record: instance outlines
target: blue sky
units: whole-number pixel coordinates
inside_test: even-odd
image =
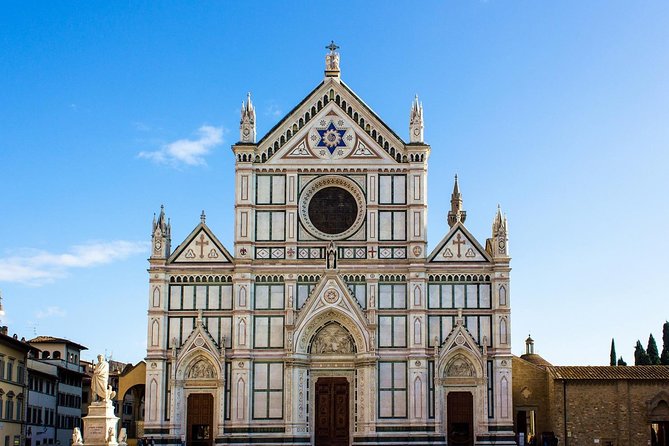
[[[231,251],[232,245],[234,159],[229,147],[238,137],[239,107],[248,90],[252,92],[260,137],[322,80],[325,47],[333,38],[340,46],[342,77],[398,134],[408,140],[408,113],[413,94],[418,94],[425,108],[425,140],[432,145],[428,186],[430,249],[444,236],[453,175],[459,174],[469,230],[484,243],[498,202],[509,217],[512,264],[512,334],[514,354],[522,354],[528,332],[536,341],[536,351],[555,364],[607,364],[611,337],[615,336],[618,352],[630,363],[637,338],[645,344],[651,330],[661,340],[661,325],[668,317],[666,267],[669,182],[669,2],[579,1],[546,2],[462,0],[413,2],[3,2],[0,26],[0,283],[9,331],[28,338],[36,334],[66,337],[90,347],[84,358],[106,351],[120,361],[137,362],[145,355],[148,249],[152,215],[164,204],[170,218],[175,247],[197,224],[204,208],[209,226]]]

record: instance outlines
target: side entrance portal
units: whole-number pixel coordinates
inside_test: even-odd
[[[209,394],[192,394],[188,396],[187,405],[187,444],[190,446],[211,446],[213,442],[213,395]]]
[[[449,392],[447,398],[447,420],[448,444],[452,446],[474,446],[473,421],[473,398],[471,392]]]
[[[322,377],[317,380],[315,387],[315,446],[348,446],[349,442],[349,385],[346,378],[340,378]]]

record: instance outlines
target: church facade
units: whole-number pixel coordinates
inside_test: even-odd
[[[257,143],[255,113],[250,97],[242,104],[239,142],[231,147],[235,157],[235,230],[233,251],[227,250],[207,225],[205,215],[184,241],[172,250],[170,226],[163,209],[154,221],[149,273],[145,433],[158,444],[369,445],[396,444],[513,445],[512,360],[510,345],[510,290],[506,219],[498,208],[488,240],[480,244],[464,225],[466,215],[456,178],[448,218],[450,229],[429,253],[426,236],[428,160],[431,148],[423,139],[423,108],[416,97],[410,109],[409,143],[400,138],[341,80],[337,47],[329,46],[324,80]]]

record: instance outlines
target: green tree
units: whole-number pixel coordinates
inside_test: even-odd
[[[627,366],[627,364],[623,359],[621,355],[617,362],[617,366]]]
[[[660,363],[663,365],[669,365],[669,321],[665,321],[663,325],[663,347],[662,352],[660,358]]]
[[[660,365],[660,359],[656,342],[651,332],[649,338],[646,352],[648,356],[650,365]]]
[[[635,362],[635,366],[645,365],[650,365],[650,360],[647,353],[638,339],[637,341],[634,354]]]
[[[611,366],[615,366],[616,364],[616,358],[615,343],[613,337],[611,342],[610,357],[610,364]]]

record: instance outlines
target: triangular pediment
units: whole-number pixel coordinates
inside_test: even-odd
[[[178,349],[178,353],[176,353],[177,345],[173,343],[174,353],[172,354],[176,356],[177,374],[184,375],[189,372],[191,378],[214,378],[208,372],[210,365],[217,370],[215,373],[220,376],[220,367],[214,365],[224,363],[225,349],[220,348],[207,329],[203,322],[202,311],[200,311],[196,319],[195,327],[183,343]],[[199,363],[201,366],[199,372],[193,369],[193,365]]]
[[[371,347],[367,329],[368,323],[362,309],[341,278],[333,271],[329,271],[323,276],[310,295],[300,311],[294,325],[294,331],[296,339],[299,343],[296,347],[297,350],[308,350],[308,342],[317,329],[333,322],[338,322],[352,335],[358,352],[368,351]]]
[[[315,287],[304,304],[296,321],[294,326],[299,326],[301,322],[312,317],[315,313],[319,313],[330,308],[335,308],[353,316],[360,323],[366,325],[366,319],[359,303],[351,293],[343,280],[336,273],[326,274]]]
[[[177,247],[168,260],[168,263],[233,263],[232,257],[219,240],[215,236],[205,223],[200,223],[182,243]]]
[[[491,262],[491,258],[487,252],[469,232],[462,223],[458,222],[451,229],[445,237],[440,242],[427,259],[430,262],[461,262],[465,263],[472,262],[476,263],[485,262]]]
[[[216,342],[208,331],[205,325],[204,325],[201,312],[196,319],[195,326],[181,346],[179,352],[179,359],[196,349],[207,351],[215,357],[218,357],[222,350],[221,350]]]
[[[293,164],[297,163],[320,164],[335,162],[357,164],[395,164],[406,160],[405,143],[354,93],[338,79],[330,78],[322,83],[257,143],[256,160],[268,164]]]
[[[464,325],[462,314],[458,314],[455,325],[439,349],[438,355],[437,366],[440,376],[455,378],[472,378],[478,376],[483,376],[483,356],[484,350],[476,341]]]
[[[461,316],[456,317],[456,324],[442,344],[440,350],[441,355],[447,355],[452,350],[458,348],[465,349],[480,357],[481,353],[481,348],[474,338],[465,326]]]

